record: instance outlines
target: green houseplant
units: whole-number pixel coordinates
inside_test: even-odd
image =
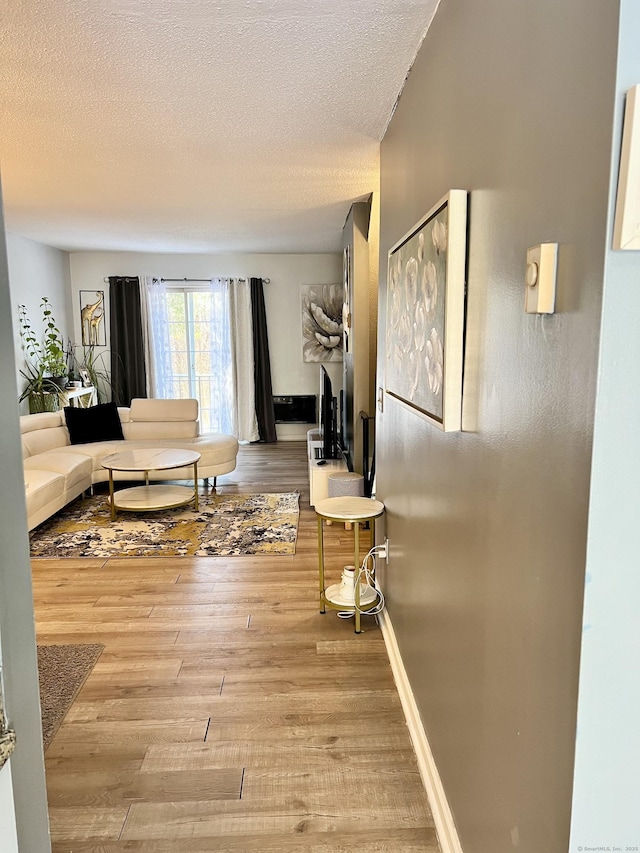
[[[29,399],[29,413],[58,410],[60,406],[58,392],[67,385],[67,366],[62,335],[54,318],[50,303],[47,297],[43,297],[40,306],[42,310],[44,331],[41,342],[37,337],[30,322],[25,305],[19,305],[19,327],[23,350],[26,356],[25,367],[20,372],[26,383],[19,400]]]
[[[74,352],[74,362],[77,367],[77,371],[84,370],[88,376],[91,384],[96,390],[97,401],[100,403],[105,402],[111,399],[112,387],[110,376],[104,361],[104,353],[97,351],[97,345],[93,344],[82,346],[82,356],[76,356]]]

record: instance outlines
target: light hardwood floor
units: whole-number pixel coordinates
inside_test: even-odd
[[[372,616],[363,619],[364,633],[355,636],[352,621],[318,613],[316,521],[309,504],[304,443],[241,447],[237,471],[219,479],[218,492],[301,491],[301,514],[296,555],[287,557],[62,559],[32,561],[38,641],[44,643],[102,642],[106,648],[45,754],[54,853],[206,853],[337,853],[356,849],[381,853],[436,853],[438,844],[380,632]],[[352,551],[352,535],[338,525],[326,530],[327,564],[336,582]]]

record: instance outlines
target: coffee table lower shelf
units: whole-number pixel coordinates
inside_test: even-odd
[[[194,488],[178,485],[153,484],[126,488],[113,493],[113,509],[136,512],[152,511],[173,508],[195,502],[196,496]]]
[[[195,451],[173,448],[135,448],[107,455],[101,462],[102,467],[109,471],[109,499],[112,522],[116,517],[116,510],[139,512],[162,510],[181,506],[192,502],[198,511],[198,493],[197,489],[198,477],[197,464],[201,456]],[[160,483],[149,484],[149,471],[160,472],[178,469],[193,465],[193,487]],[[143,474],[146,482],[145,486],[137,486],[121,489],[115,492],[113,471]]]

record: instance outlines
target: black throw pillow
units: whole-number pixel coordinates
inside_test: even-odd
[[[64,407],[64,413],[67,427],[69,432],[71,445],[78,444],[112,440],[124,440],[122,426],[115,402],[110,402],[86,408]]]

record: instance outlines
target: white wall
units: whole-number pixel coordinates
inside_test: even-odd
[[[11,772],[11,760],[9,759],[0,770],[0,839],[2,839],[2,853],[18,853],[16,824]],[[0,633],[0,698],[3,698],[1,631]]]
[[[13,795],[11,784],[11,771],[10,767],[11,761],[9,760],[0,770],[0,839],[2,839],[2,853],[18,853],[17,838],[15,819]]]
[[[640,504],[640,459],[638,430],[640,422],[640,337],[637,330],[640,313],[640,251],[609,251],[606,260],[600,358],[594,440],[583,633],[581,656],[572,825],[570,850],[640,850],[640,813],[637,802],[640,741],[638,714],[640,703],[640,671],[636,662],[640,642],[640,545],[638,537],[638,508]],[[608,245],[611,238],[625,91],[640,81],[640,8],[636,0],[623,0],[621,7],[614,151],[611,179]]]
[[[18,305],[25,304],[32,327],[38,336],[43,331],[41,301],[43,295],[49,298],[54,317],[66,343],[71,331],[71,324],[69,319],[71,315],[69,257],[67,253],[15,234],[7,233],[7,246],[12,323],[14,331],[15,351],[15,359],[18,370],[23,366],[24,359],[19,336]],[[18,388],[22,390],[24,383],[18,372]],[[28,412],[26,400],[21,406],[21,413]]]
[[[302,343],[300,285],[306,284],[338,283],[342,281],[342,260],[340,254],[272,254],[250,255],[243,254],[211,255],[83,252],[71,254],[70,259],[73,318],[73,339],[81,341],[79,290],[105,290],[106,328],[108,335],[108,284],[104,282],[105,277],[116,275],[142,276],[146,275],[168,278],[257,277],[271,279],[264,289],[269,337],[273,391],[274,395],[318,393],[318,365],[302,363]],[[307,426],[278,428],[279,438],[304,437]],[[329,364],[329,370],[336,394],[341,385],[341,364]]]
[[[17,744],[11,759],[11,771],[3,768],[0,780],[0,851],[13,853],[16,828],[20,851],[27,853],[46,853],[50,850],[36,655],[35,631],[20,439],[17,408],[9,403],[17,396],[15,360],[11,321],[15,297],[21,291],[10,290],[7,269],[1,198],[0,194],[0,397],[6,404],[0,408],[0,457],[3,461],[0,481],[0,623],[5,709],[8,722],[16,732]],[[21,239],[11,244],[22,258],[25,271],[33,259],[33,270],[42,273],[42,279],[34,285],[38,294],[45,293],[44,283],[48,280],[48,264],[35,262],[51,255],[47,248]]]

